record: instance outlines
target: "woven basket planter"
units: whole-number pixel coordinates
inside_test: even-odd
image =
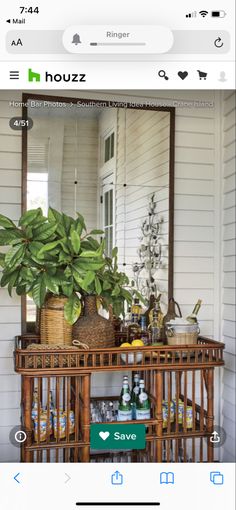
[[[84,315],[80,317],[73,327],[73,339],[75,339],[82,343],[86,344],[90,348],[107,348],[115,346],[115,333],[113,324],[111,320],[108,320],[100,316],[97,311],[96,296],[85,296],[84,301]]]
[[[64,296],[52,296],[54,295],[48,297],[43,308],[41,309],[40,318],[40,340],[41,344],[45,344],[58,345],[58,344],[71,345],[72,343],[72,326],[65,321],[64,314],[64,306],[67,302],[68,298]]]

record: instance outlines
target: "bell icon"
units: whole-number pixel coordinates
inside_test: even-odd
[[[74,34],[73,38],[72,43],[73,44],[77,45],[81,43],[80,37],[79,34],[75,33],[77,34]]]

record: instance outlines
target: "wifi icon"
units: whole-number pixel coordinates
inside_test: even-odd
[[[201,10],[200,12],[199,10],[199,13],[202,17],[206,17],[208,13],[209,12],[205,10]]]

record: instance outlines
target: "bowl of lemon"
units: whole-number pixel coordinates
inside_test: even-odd
[[[131,352],[133,353],[121,353],[121,360],[126,364],[132,364],[141,363],[143,359],[143,353],[139,351],[135,352],[137,353]],[[131,349],[144,346],[144,344],[142,340],[138,339],[132,341],[132,343],[130,343],[126,342],[121,344],[120,348],[123,349]]]

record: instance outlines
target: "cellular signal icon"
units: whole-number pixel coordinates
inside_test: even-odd
[[[201,10],[200,12],[199,10],[199,13],[202,17],[206,17],[208,13],[209,12],[205,10]]]
[[[197,16],[197,11],[194,11],[194,12],[186,14],[186,18],[193,18]]]

